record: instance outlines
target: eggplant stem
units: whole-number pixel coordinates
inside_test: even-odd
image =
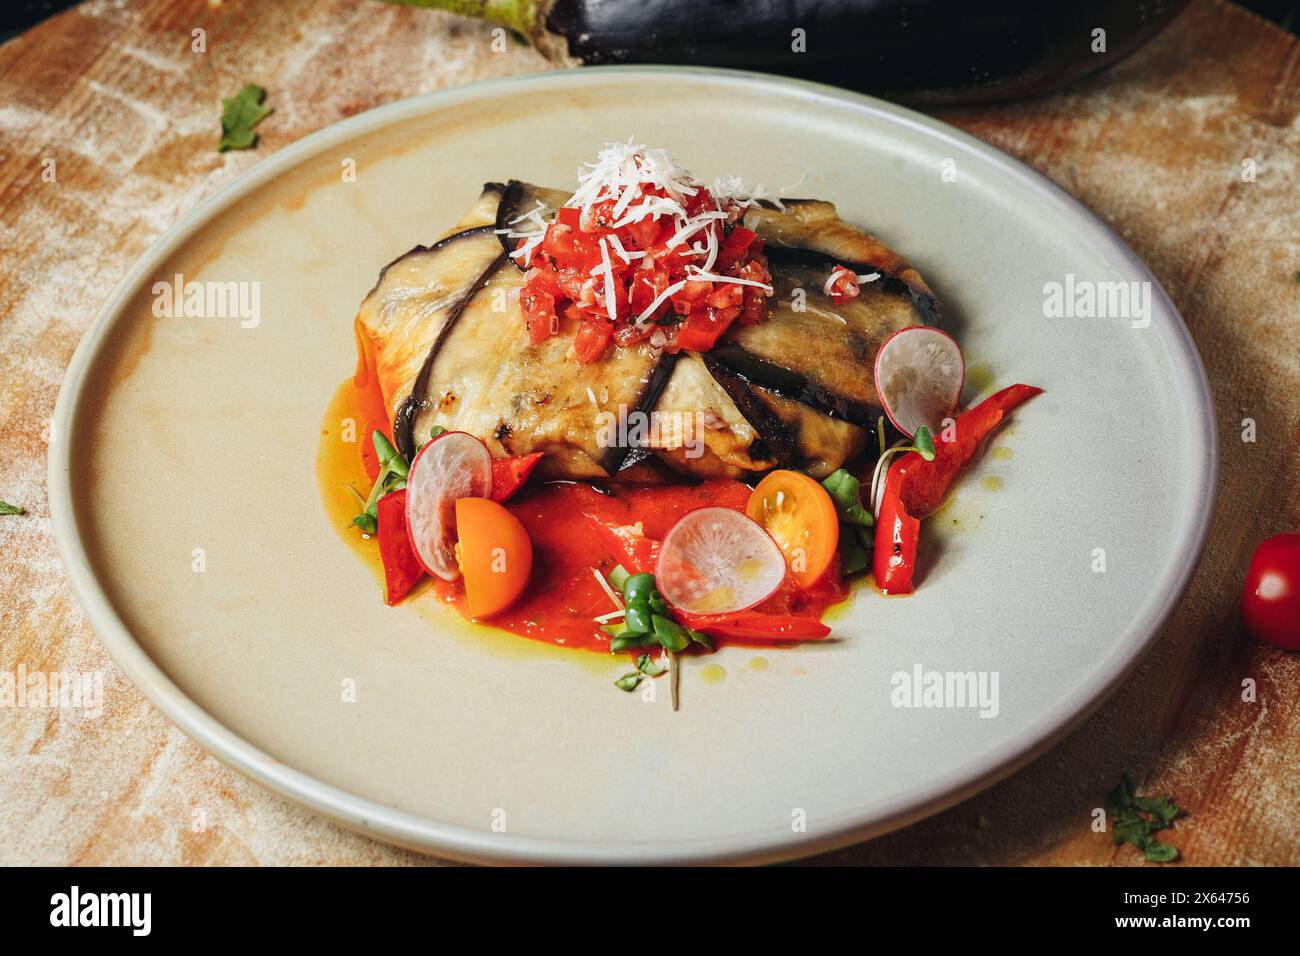
[[[541,18],[541,9],[546,0],[386,0],[397,5],[443,10],[458,15],[497,23],[533,41]]]

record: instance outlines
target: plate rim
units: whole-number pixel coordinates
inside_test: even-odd
[[[870,839],[937,813],[1006,778],[1067,736],[1100,707],[1144,658],[1184,596],[1199,563],[1217,501],[1219,462],[1217,423],[1206,372],[1188,328],[1154,275],[1118,235],[1062,187],[1010,155],[944,122],[886,101],[824,84],[749,71],[679,66],[607,66],[528,73],[484,80],[401,99],[333,123],[292,142],[231,179],[186,212],[151,244],[114,288],[77,345],[59,388],[48,451],[47,486],[52,529],[63,569],[94,633],[126,676],[166,718],[217,759],[281,797],[355,831],[397,845],[459,860],[496,863],[629,864],[766,862],[802,857]],[[1210,503],[1183,525],[1174,546],[1178,555],[1168,581],[1161,582],[1165,598],[1127,628],[1134,641],[1119,644],[1092,679],[1034,720],[1033,726],[990,751],[946,771],[922,790],[859,807],[826,821],[816,837],[782,828],[723,836],[655,842],[574,841],[501,834],[445,822],[372,801],[286,765],[232,731],[183,692],[141,646],[116,611],[91,568],[73,500],[70,435],[74,434],[89,372],[128,303],[162,263],[222,211],[301,162],[357,136],[464,102],[532,85],[584,85],[638,74],[762,87],[855,109],[874,122],[905,127],[992,165],[1015,180],[1017,187],[1051,203],[1073,229],[1153,288],[1153,320],[1167,335],[1176,370],[1190,372],[1193,404],[1186,412],[1193,449],[1201,463],[1194,492]]]

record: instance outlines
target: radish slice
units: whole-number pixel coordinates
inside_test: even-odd
[[[941,330],[925,326],[904,328],[890,336],[877,352],[874,368],[875,387],[887,415],[896,428],[910,439],[923,424],[936,436],[941,431],[943,420],[956,408],[964,382],[965,368],[960,348],[952,337]]]
[[[786,560],[773,538],[757,523],[743,513],[722,507],[706,507],[687,513],[669,531],[662,541],[656,571],[657,586],[668,602],[684,611],[698,613],[727,613],[745,610],[761,602],[779,589],[786,575]]]
[[[490,498],[492,486],[490,453],[480,440],[464,432],[446,432],[437,437],[417,453],[407,476],[407,527],[412,548],[420,562],[429,573],[448,581],[456,580],[462,575],[455,556],[456,531],[455,500],[464,497]]]

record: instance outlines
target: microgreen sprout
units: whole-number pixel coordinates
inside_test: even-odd
[[[873,515],[878,513],[880,498],[883,493],[889,459],[895,455],[915,452],[925,461],[930,462],[936,458],[936,450],[933,437],[927,426],[919,426],[911,444],[897,444],[885,450],[878,459],[872,478],[869,498],[870,510]]]
[[[377,428],[372,434],[371,439],[379,464],[379,471],[368,498],[364,501],[361,513],[354,517],[352,523],[366,534],[374,535],[377,531],[377,501],[387,493],[404,488],[409,470],[406,460]]]

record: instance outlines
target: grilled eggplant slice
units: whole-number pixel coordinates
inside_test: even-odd
[[[870,370],[878,347],[897,328],[924,323],[939,303],[913,268],[877,240],[841,222],[830,204],[803,199],[777,208],[752,209],[746,219],[766,241],[776,289],[767,320],[756,326],[733,328],[709,354],[661,354],[647,345],[616,349],[600,363],[578,364],[568,335],[529,345],[517,313],[524,272],[508,254],[517,242],[505,230],[528,231],[527,214],[535,208],[548,220],[568,195],[513,180],[486,186],[477,204],[448,236],[431,246],[419,248],[388,265],[358,315],[358,324],[374,342],[384,398],[394,412],[394,436],[400,450],[411,456],[436,426],[473,433],[497,456],[544,452],[540,473],[550,478],[657,481],[667,474],[741,477],[779,467],[797,467],[823,477],[869,446],[880,411]],[[886,281],[864,284],[858,298],[842,303],[821,292],[833,263],[882,274]]]
[[[722,387],[759,436],[750,450],[751,459],[771,458],[771,467],[794,467],[820,478],[826,476],[863,451],[874,434],[874,426],[860,427],[759,386],[721,363],[710,352],[703,361],[714,380]],[[752,471],[765,470],[756,464],[746,469]]]
[[[508,255],[515,250],[517,240],[508,236],[508,231],[529,231],[522,221],[532,209],[538,209],[543,219],[549,220],[570,196],[566,192],[540,187],[512,179],[506,185],[487,184],[485,190],[494,187],[500,190],[501,196],[495,217],[495,223],[503,249]],[[517,260],[512,261],[523,271]]]
[[[673,362],[647,345],[616,350],[603,362],[582,367],[573,355],[570,338],[555,335],[539,345],[529,344],[518,319],[516,297],[523,281],[520,273],[502,256],[487,280],[471,296],[430,354],[429,376],[417,392],[413,422],[415,436],[426,437],[434,426],[466,431],[484,440],[495,457],[544,451],[538,473],[551,478],[604,478],[618,470],[628,449],[617,442],[620,424],[631,410],[652,409]]]
[[[864,283],[857,298],[845,300],[830,297],[822,291],[831,266],[779,263],[769,258],[775,291],[766,320],[757,325],[729,329],[710,354],[722,365],[779,394],[862,427],[871,427],[884,412],[874,387],[873,366],[876,353],[887,338],[901,328],[927,324],[915,298],[875,282]]]
[[[361,304],[356,321],[358,333],[366,337],[373,349],[377,379],[387,407],[394,417],[394,440],[402,454],[410,457],[414,450],[410,427],[410,394],[422,391],[427,383],[428,357],[485,274],[503,255],[493,227],[502,189],[490,184],[464,218],[447,235],[430,246],[419,246],[385,266],[376,285]]]
[[[873,236],[846,223],[840,218],[834,204],[822,200],[791,199],[781,202],[781,208],[770,202],[761,202],[746,213],[746,224],[764,238],[769,260],[778,264],[828,266],[839,263],[859,273],[880,273],[881,287],[894,292],[906,291],[930,325],[939,318],[940,302],[918,272],[902,257]]]

